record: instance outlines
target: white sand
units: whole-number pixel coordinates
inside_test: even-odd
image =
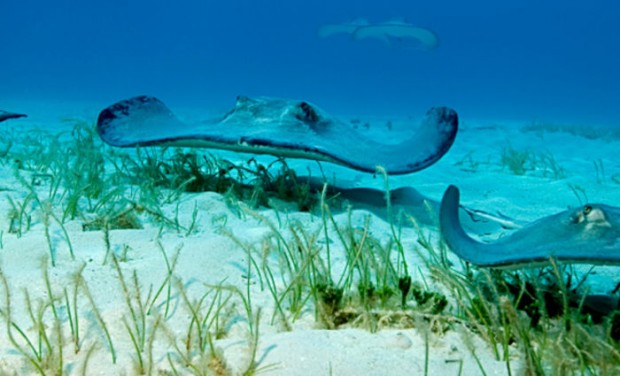
[[[411,185],[438,201],[448,184],[457,184],[461,190],[463,203],[472,207],[528,221],[580,204],[569,184],[582,187],[591,201],[617,205],[620,198],[619,184],[611,179],[620,172],[617,160],[618,140],[591,140],[564,133],[524,133],[514,124],[465,121],[453,147],[443,159],[425,171],[391,179],[391,187]],[[460,324],[443,333],[426,333],[428,327],[400,329],[396,323],[375,333],[355,328],[327,330],[315,322],[312,303],[288,332],[278,320],[271,321],[275,303],[267,289],[262,289],[253,270],[250,280],[253,314],[261,310],[257,361],[267,375],[416,375],[425,373],[425,347],[429,348],[428,367],[430,375],[457,375],[461,366],[463,375],[481,374],[470,349],[472,345],[488,375],[507,374],[505,362],[496,359],[487,343]],[[136,271],[143,295],[163,282],[167,273],[158,240],[170,259],[178,248],[180,252],[174,274],[182,281],[191,300],[200,298],[211,286],[221,283],[245,290],[248,281],[247,252],[224,233],[229,232],[242,242],[260,247],[262,240],[272,232],[267,225],[248,215],[237,216],[216,193],[183,194],[179,208],[181,226],[190,226],[194,207],[198,208],[197,229],[189,235],[167,228],[159,235],[159,225],[146,215],[141,217],[145,223],[143,230],[113,230],[110,234],[111,249],[119,255],[127,254],[121,265],[125,278],[131,285],[131,272]],[[135,374],[135,353],[122,317],[132,323],[118,275],[111,262],[104,265],[105,245],[102,231],[83,232],[81,219],[65,223],[77,260],[71,260],[61,228],[53,220],[50,227],[52,243],[57,255],[57,266],[49,269],[53,295],[62,297],[64,287],[71,293],[74,285],[73,274],[86,262],[83,276],[109,328],[118,358],[113,366],[107,344],[86,297],[80,293],[78,305],[82,349],[75,355],[63,299],[57,302],[64,339],[64,366],[67,374],[80,374],[87,351],[93,342],[98,344],[89,361],[87,375]],[[0,228],[3,232],[0,265],[10,287],[12,302],[12,319],[35,340],[36,336],[25,308],[23,292],[26,288],[33,303],[47,296],[41,265],[49,252],[40,210],[33,213],[31,229],[20,237],[9,232],[9,197],[16,201],[23,200],[27,193],[14,176],[12,163],[6,161],[0,169],[5,194],[0,195]],[[173,288],[170,311],[155,335],[152,374],[167,374],[171,370],[165,355],[174,351],[170,337],[175,336],[179,346],[187,332],[190,316],[178,292]],[[230,314],[225,337],[214,342],[234,375],[242,372],[251,354],[247,320],[240,299],[235,294],[236,310]],[[567,175],[561,179],[553,179],[540,170],[517,176],[502,167],[500,161],[501,150],[509,143],[516,149],[528,148],[535,151],[549,151]],[[21,375],[35,372],[23,356],[13,349],[6,335],[6,321],[0,324],[0,373]],[[262,208],[259,213],[274,223],[281,221],[280,230],[286,237],[288,224],[299,220],[308,231],[319,230],[322,224],[320,218],[308,213],[278,213]],[[419,258],[415,253],[417,235],[412,229],[404,229],[402,235],[413,280],[420,282]],[[59,120],[64,114],[49,116],[45,122],[40,111],[27,120],[5,122],[1,127],[65,127]],[[335,171],[339,179],[355,182],[358,186],[382,187],[382,179],[325,165],[324,169]],[[608,291],[618,277],[617,268],[598,267],[594,276],[601,291]],[[373,216],[370,228],[373,236],[384,240],[389,232],[388,224]],[[332,262],[336,276],[344,266],[343,251],[334,245]],[[353,215],[354,224],[362,226],[369,213],[357,209]],[[522,359],[517,349],[512,349],[512,371],[519,370]],[[315,169],[314,163],[291,161],[290,165],[303,173],[308,165]],[[602,161],[606,174],[597,177],[593,161]],[[175,204],[162,204],[161,209],[174,218]],[[477,165],[459,164],[468,154]],[[50,182],[45,182],[37,188],[43,197]],[[336,220],[344,225],[348,219],[345,214],[337,214]],[[424,230],[437,240],[437,229],[429,228]],[[156,311],[163,312],[163,298],[157,300]],[[5,310],[4,295],[0,295],[0,309]],[[456,308],[452,302],[447,312],[455,314]],[[44,316],[53,322],[49,308]],[[187,374],[189,370],[180,368],[180,374]],[[153,324],[154,314],[147,321]],[[20,337],[19,342],[29,351]]]

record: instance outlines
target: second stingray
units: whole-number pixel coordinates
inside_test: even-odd
[[[371,188],[344,188],[331,186],[329,192],[346,200],[356,209],[364,209],[390,223],[405,226],[429,226],[436,229],[439,223],[439,215],[440,203],[424,195],[414,188],[409,186],[390,190],[390,213],[388,213],[388,203],[385,191]],[[501,232],[510,232],[521,228],[523,224],[518,221],[499,214],[495,214],[462,206],[458,206],[458,221],[468,231],[474,231],[483,237],[494,236]],[[314,189],[319,189],[319,184],[313,183]]]
[[[475,265],[486,267],[510,268],[526,266],[535,266],[548,263],[553,259],[560,262],[602,264],[620,264],[620,208],[602,204],[587,204],[579,208],[571,209],[539,219],[508,236],[503,237],[491,243],[483,243],[472,238],[465,232],[459,219],[459,189],[450,185],[442,198],[440,212],[440,226],[442,237],[450,249],[461,258]]]

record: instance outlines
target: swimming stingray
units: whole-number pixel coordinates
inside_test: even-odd
[[[391,223],[407,226],[415,225],[407,216],[412,217],[418,225],[437,227],[439,223],[439,216],[440,202],[425,196],[413,187],[407,186],[390,190],[391,213],[388,214],[385,191],[371,188],[350,188],[330,187],[330,194],[335,195],[350,202],[354,209],[364,209]],[[482,235],[493,235],[504,230],[513,230],[521,228],[521,224],[514,220],[503,216],[461,206],[458,210],[459,220],[468,231],[475,231]]]
[[[158,99],[150,96],[140,96],[118,102],[100,112],[96,128],[102,140],[111,145],[122,147],[161,145],[204,147],[278,156],[300,158],[330,162],[367,172],[375,172],[377,166],[382,166],[391,174],[406,174],[426,168],[441,158],[452,145],[458,129],[458,117],[455,111],[446,107],[434,107],[428,111],[422,123],[408,139],[397,143],[390,139],[387,131],[384,139],[371,138],[356,130],[349,124],[335,118],[308,102],[288,99],[238,97],[234,108],[221,118],[204,123],[188,124],[181,121]]]
[[[17,113],[8,112],[1,110],[0,111],[0,122],[2,122],[6,120],[20,118],[25,117],[28,115]]]
[[[438,46],[439,40],[436,34],[430,30],[425,28],[415,26],[401,20],[392,20],[375,24],[371,24],[364,19],[358,19],[349,23],[324,25],[319,28],[319,36],[326,37],[336,34],[350,34],[354,40],[375,39],[382,41],[389,45],[394,41],[412,41],[427,49],[431,49]]]
[[[577,209],[571,209],[537,220],[508,236],[499,239],[492,243],[482,243],[468,236],[461,225],[458,214],[459,202],[459,189],[450,185],[442,198],[440,212],[440,226],[442,237],[451,250],[461,258],[475,265],[487,267],[517,267],[549,263],[552,258],[560,262],[605,264],[620,264],[620,208],[602,204],[587,204]]]

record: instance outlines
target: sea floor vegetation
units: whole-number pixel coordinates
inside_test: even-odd
[[[4,195],[0,225],[0,316],[0,374],[89,375],[93,362],[130,365],[121,372],[132,374],[197,375],[257,374],[277,369],[278,364],[265,364],[258,346],[265,327],[287,332],[312,320],[312,327],[326,329],[361,328],[374,332],[390,328],[414,328],[426,338],[424,374],[433,374],[428,362],[431,338],[453,331],[461,335],[481,374],[495,373],[479,357],[473,338],[483,338],[507,374],[545,375],[550,374],[620,374],[620,311],[616,311],[617,298],[589,294],[587,276],[577,276],[570,266],[556,265],[519,271],[485,270],[472,267],[451,257],[433,229],[416,227],[406,234],[398,224],[390,224],[385,231],[377,232],[369,215],[360,224],[352,209],[325,185],[318,188],[279,159],[266,166],[253,158],[240,164],[190,149],[163,148],[119,150],[102,145],[91,124],[74,121],[72,131],[53,135],[42,131],[6,132],[0,136],[0,169],[11,178],[1,184]],[[178,272],[179,261],[194,235],[209,225],[245,256],[237,261],[245,277],[240,281],[225,276],[213,284],[190,279]],[[28,287],[16,289],[9,269],[22,267],[8,262],[12,244],[35,232],[47,256],[30,272]],[[190,198],[198,192],[215,192],[235,219],[262,226],[260,241],[250,241],[239,233],[226,215],[212,215],[210,223],[203,223],[202,207]],[[135,268],[135,251],[121,240],[123,232],[142,231],[153,239],[160,266],[141,274]],[[226,338],[243,339],[247,352],[242,364],[228,360],[221,345]],[[118,286],[120,306],[108,309],[110,297],[98,294],[103,283]],[[76,236],[87,236],[99,243],[97,252],[85,251],[76,246]],[[505,150],[504,165],[528,168],[515,150]],[[168,250],[163,239],[174,235],[179,245]],[[270,304],[257,304],[257,293],[271,296]],[[86,279],[99,271],[101,277]],[[58,273],[61,265],[69,274]]]

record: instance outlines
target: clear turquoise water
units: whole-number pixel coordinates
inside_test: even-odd
[[[237,94],[294,97],[312,101],[336,114],[417,115],[433,104],[456,107],[464,118],[503,118],[570,123],[594,123],[620,127],[620,42],[620,4],[612,0],[576,1],[415,1],[301,1],[297,0],[169,1],[122,0],[92,1],[3,0],[0,7],[0,102],[12,100],[90,100],[106,104],[137,94],[157,95],[173,106],[207,106],[218,110],[229,108]],[[440,38],[439,48],[429,51],[367,40],[355,41],[345,35],[319,39],[317,31],[322,24],[346,22],[362,17],[376,23],[396,18],[434,30]]]

